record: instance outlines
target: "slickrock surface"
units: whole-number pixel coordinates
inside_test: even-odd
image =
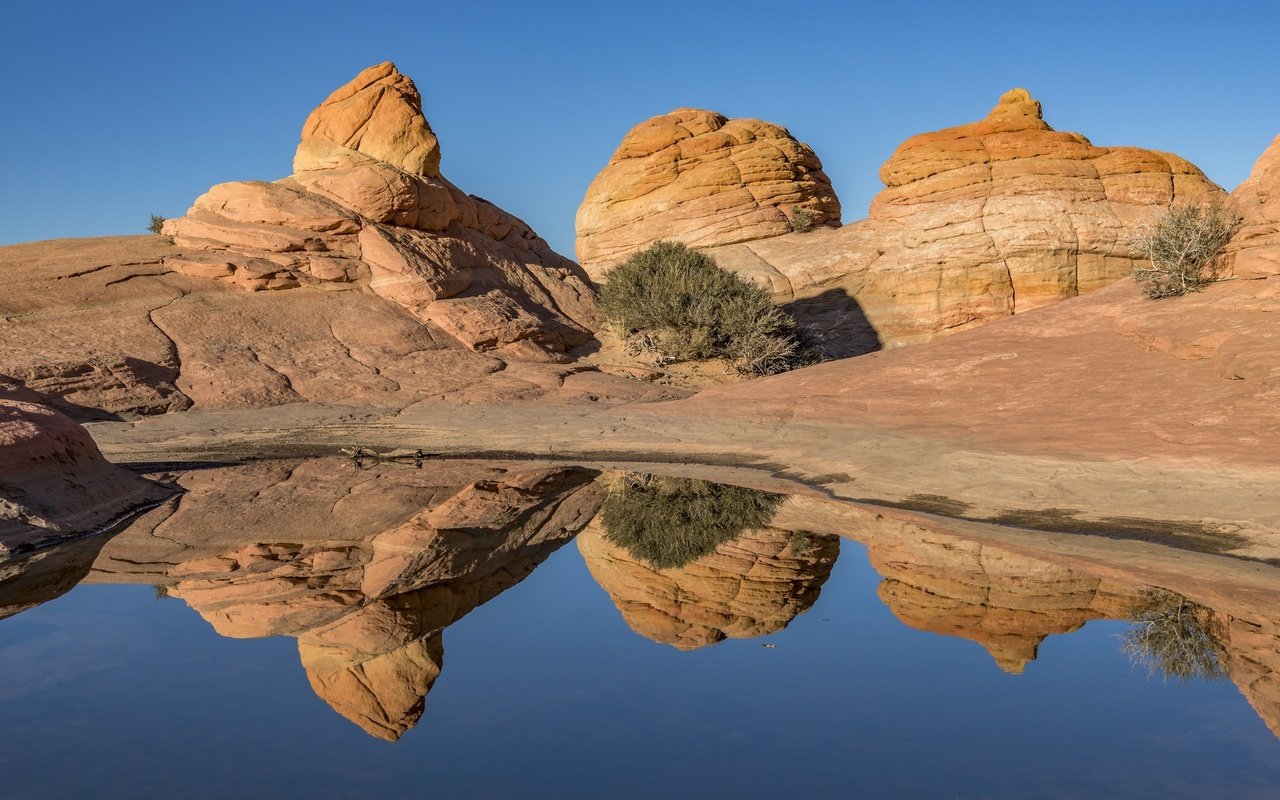
[[[1136,148],[1094,146],[1081,134],[1055,131],[1042,118],[1040,105],[1023,89],[1007,92],[985,120],[910,138],[895,151],[879,172],[886,188],[872,202],[868,218],[840,228],[793,234],[710,250],[720,263],[766,285],[805,323],[824,335],[826,349],[838,357],[925,340],[1095,290],[1129,274],[1140,254],[1126,239],[1144,223],[1169,204],[1225,200],[1225,193],[1190,163],[1172,154]]]
[[[338,712],[377,738],[394,740],[415,724],[423,712],[423,698],[442,669],[442,629],[519,581],[588,522],[603,496],[592,484],[592,472],[452,462],[412,469],[390,464],[359,470],[347,459],[331,458],[260,463],[182,473],[175,480],[187,491],[175,503],[146,515],[102,548],[89,581],[163,584],[168,595],[184,600],[224,636],[240,638],[282,635],[298,638],[300,656],[314,691]]]
[[[1231,274],[1244,279],[1280,275],[1280,136],[1277,137],[1256,163],[1249,177],[1232,192],[1231,199],[1232,204],[1241,217],[1241,225],[1228,248],[1227,260]]]
[[[534,399],[563,400],[680,396],[679,391],[612,377],[582,366],[523,362],[508,354],[475,352],[434,324],[417,319],[400,306],[352,284],[333,291],[310,285],[285,291],[248,292],[227,282],[174,272],[165,262],[183,252],[157,236],[137,236],[40,242],[0,248],[0,272],[10,282],[0,299],[0,396],[40,400],[78,419],[129,417],[190,409],[253,408],[305,401],[393,409],[432,399],[449,404]]]
[[[838,539],[832,536],[797,537],[790,531],[768,528],[746,532],[685,567],[658,570],[607,540],[598,519],[577,538],[578,548],[593,577],[608,594],[628,625],[638,634],[684,651],[699,648],[730,638],[751,638],[778,632],[815,603],[839,553]]]
[[[791,218],[798,209],[809,213],[813,225],[839,226],[841,206],[815,152],[780,126],[754,119],[729,119],[713,111],[681,109],[645,121],[628,132],[609,162],[591,183],[577,214],[576,258],[597,279],[608,267],[660,239],[676,239],[700,248],[779,236],[791,230]]]
[[[172,491],[107,462],[86,430],[59,412],[36,404],[0,399],[0,557],[109,525],[142,505],[159,502]]]

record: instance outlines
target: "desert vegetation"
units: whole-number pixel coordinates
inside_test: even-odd
[[[650,356],[659,365],[683,361],[722,358],[743,374],[766,375],[793,369],[806,361],[807,349],[802,346],[794,318],[775,305],[765,290],[718,266],[712,256],[677,242],[661,241],[637,253],[605,273],[600,291],[601,306],[607,321],[633,354]]]
[[[1149,675],[1161,674],[1167,679],[1171,677],[1183,682],[1196,679],[1215,680],[1224,676],[1220,655],[1221,626],[1210,610],[1174,593],[1160,591],[1149,593],[1147,601],[1131,615],[1132,626],[1122,637],[1122,649],[1133,664],[1146,669]]]
[[[814,229],[816,223],[813,214],[807,209],[800,207],[795,207],[788,219],[791,232],[802,233],[808,232]]]
[[[600,512],[607,539],[658,570],[682,567],[714,551],[718,545],[736,538],[745,531],[764,527],[772,518],[783,498],[770,492],[694,479],[668,477],[637,473],[623,473],[613,480]]]
[[[159,215],[151,214],[147,230],[154,234],[161,234],[163,226],[166,221],[165,217]]]
[[[1240,223],[1236,214],[1219,203],[1205,205],[1174,205],[1137,233],[1131,241],[1149,260],[1149,266],[1136,266],[1132,274],[1147,296],[1153,299],[1177,296],[1198,290],[1219,277],[1221,261],[1218,257]]]

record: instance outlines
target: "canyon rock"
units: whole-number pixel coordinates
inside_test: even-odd
[[[808,214],[813,225],[840,225],[840,204],[815,152],[780,126],[754,119],[729,119],[713,111],[681,109],[645,121],[628,132],[604,169],[594,178],[578,211],[576,257],[595,279],[608,267],[656,241],[669,238],[703,248],[781,235],[791,230],[791,220],[798,211]]]
[[[1253,278],[1280,275],[1280,137],[1278,135],[1256,163],[1250,175],[1231,195],[1232,204],[1241,218],[1241,225],[1227,249],[1226,257],[1230,270],[1236,277]]]
[[[720,544],[715,551],[686,566],[672,569],[657,569],[608,541],[598,521],[589,527],[578,537],[578,548],[593,577],[608,594],[628,625],[636,632],[653,640],[683,650],[700,648],[730,638],[751,638],[777,632],[814,605],[839,553],[838,539],[831,536],[805,536],[782,530],[770,529],[747,531],[734,540]]]
[[[157,503],[173,493],[168,487],[148,481],[105,460],[87,431],[59,412],[37,404],[0,399],[0,513],[0,557],[99,529],[145,505]]]

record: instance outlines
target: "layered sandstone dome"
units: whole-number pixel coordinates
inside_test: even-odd
[[[252,290],[355,285],[388,299],[474,350],[496,350],[543,361],[587,340],[597,325],[597,307],[581,269],[556,253],[522,221],[482,199],[465,194],[440,175],[440,146],[422,111],[421,98],[413,82],[388,62],[366,69],[323,102],[306,120],[294,160],[295,175],[276,182],[237,182],[217,185],[198,199],[185,217],[167,222],[164,229],[187,254],[165,258],[165,265],[184,274],[221,279]]]
[[[780,126],[754,119],[729,119],[713,111],[681,109],[645,121],[629,131],[604,169],[593,179],[577,215],[576,257],[593,278],[635,251],[664,238],[679,240],[701,248],[781,235],[789,231],[796,210],[805,210],[815,225],[840,225],[840,204],[815,152]]]
[[[621,178],[628,142],[593,185],[579,213],[579,257],[595,277],[604,263],[618,260],[657,239],[677,239],[709,250],[724,265],[770,288],[778,302],[787,304],[803,326],[812,328],[832,356],[854,355],[883,347],[922,341],[1096,289],[1127,275],[1141,256],[1128,237],[1170,204],[1224,200],[1225,193],[1192,164],[1172,154],[1130,147],[1098,147],[1078,133],[1056,131],[1044,121],[1040,104],[1023,89],[1013,89],[981,121],[912,137],[898,148],[880,170],[885,189],[874,198],[868,218],[843,227],[791,234],[785,224],[752,228],[732,239],[717,232],[722,228],[738,231],[739,210],[718,211],[715,199],[723,192],[743,192],[743,183],[732,169],[689,171],[700,183],[683,195],[647,191],[648,185],[675,176],[679,185],[692,184],[675,149],[661,160],[652,154],[652,175],[636,168]],[[824,201],[805,194],[805,187],[828,189],[824,179],[797,180],[787,202],[820,206]],[[616,214],[598,199],[597,183],[631,195]],[[767,186],[787,185],[777,176]]]
[[[594,579],[607,592],[628,625],[638,634],[684,651],[707,646],[729,638],[750,638],[778,632],[815,603],[839,553],[838,539],[830,536],[797,537],[793,532],[766,528],[747,532],[731,541],[720,544],[713,552],[681,568],[657,569],[608,541],[596,522],[578,536],[578,548]]]

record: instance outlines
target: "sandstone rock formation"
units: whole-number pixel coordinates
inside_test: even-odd
[[[217,185],[198,199],[185,217],[167,222],[164,229],[179,247],[195,251],[166,259],[166,266],[184,274],[221,279],[253,290],[355,284],[388,299],[475,350],[500,350],[527,359],[549,359],[588,339],[598,323],[594,297],[579,267],[557,254],[521,221],[479,198],[464,194],[439,174],[440,147],[422,112],[421,98],[413,82],[388,62],[366,69],[318,106],[305,122],[291,177],[274,183],[242,182]]]
[[[1250,176],[1233,191],[1231,196],[1232,204],[1241,217],[1241,226],[1227,249],[1227,258],[1231,272],[1237,277],[1252,278],[1280,275],[1280,136],[1277,137],[1255,164]]]
[[[172,493],[169,488],[147,480],[107,462],[86,430],[57,411],[32,403],[0,400],[0,557],[105,527],[141,506],[157,503]]]
[[[588,339],[598,311],[585,274],[511,215],[454,187],[439,174],[439,150],[412,82],[388,63],[366,70],[314,110],[304,127],[292,177],[279,181],[220,184],[198,199],[187,216],[167,222],[169,235],[50,241],[0,248],[6,290],[0,297],[0,396],[40,400],[79,419],[127,417],[185,410],[268,406],[306,401],[363,407],[400,408],[428,399],[455,403],[547,397],[590,400],[680,395],[609,377],[586,366],[558,364],[565,350]]]
[[[175,480],[187,490],[175,507],[153,511],[103,547],[89,580],[100,582],[142,582],[163,585],[167,594],[184,600],[224,636],[240,638],[282,635],[298,638],[299,653],[313,690],[338,712],[374,736],[393,741],[418,722],[424,699],[443,665],[442,630],[450,624],[519,581],[591,519],[601,498],[589,472],[569,469],[514,467],[454,462],[407,469],[386,465],[360,470],[344,459],[268,462],[184,473]]]
[[[615,261],[656,238],[675,238],[709,249],[721,264],[761,283],[822,339],[829,354],[843,358],[887,346],[919,342],[1096,289],[1129,274],[1140,254],[1126,239],[1157,211],[1173,203],[1221,200],[1226,194],[1191,164],[1175,155],[1130,147],[1097,147],[1080,134],[1055,131],[1042,119],[1041,106],[1022,88],[1007,92],[984,120],[911,138],[900,145],[879,172],[886,188],[874,199],[867,219],[837,229],[821,228],[805,234],[759,229],[732,242],[703,233],[734,222],[736,215],[715,209],[713,188],[703,188],[686,213],[676,197],[641,195],[615,218],[602,213],[592,190],[579,213],[579,257],[595,276],[602,254]],[[596,181],[626,191],[628,181],[613,177],[613,164]],[[645,188],[649,175],[628,175],[630,184]],[[713,185],[735,186],[735,175],[721,175]],[[643,221],[643,235],[635,236],[633,219]],[[603,252],[592,241],[612,242]]]
[[[682,568],[659,570],[633,557],[629,552],[610,543],[598,523],[593,523],[578,537],[578,548],[596,582],[607,592],[629,626],[640,635],[685,651],[714,644],[727,638],[750,638],[778,632],[815,603],[839,552],[838,539],[830,536],[799,536],[788,531],[767,528],[745,532],[738,538],[718,546],[714,552]]]
[[[662,239],[676,239],[701,248],[781,235],[791,230],[791,218],[798,209],[808,213],[814,225],[840,225],[840,204],[815,152],[780,126],[754,119],[730,119],[709,110],[681,109],[645,121],[629,131],[604,169],[593,179],[577,215],[576,257],[593,277],[637,250]]]

